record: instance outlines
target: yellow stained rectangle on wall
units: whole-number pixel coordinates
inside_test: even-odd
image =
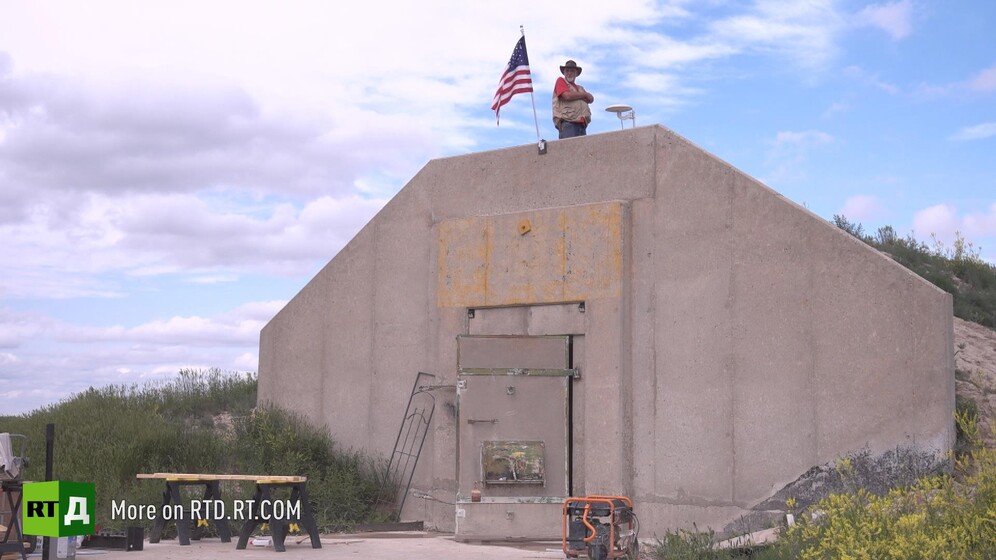
[[[503,215],[462,218],[444,221],[438,225],[438,246],[437,299],[439,307],[475,307],[550,303],[616,297],[621,293],[623,261],[623,226],[624,206],[622,202],[605,203]]]

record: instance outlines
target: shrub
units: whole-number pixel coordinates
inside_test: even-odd
[[[957,461],[957,471],[963,479],[948,475],[927,476],[909,487],[893,490],[881,497],[863,489],[832,495],[810,508],[807,515],[801,515],[797,524],[784,531],[775,548],[795,553],[802,560],[852,558],[920,560],[993,558],[996,553],[996,451],[980,447],[978,439],[978,428],[969,414],[961,413],[957,418],[962,430],[973,443],[973,449]]]
[[[714,533],[711,529],[705,532],[701,532],[696,529],[692,531],[680,530],[672,531],[668,530],[662,537],[658,537],[648,548],[648,554],[653,558],[663,560],[727,560],[735,557],[730,550],[718,549],[714,544]]]
[[[0,418],[0,430],[28,435],[30,464],[24,476],[28,480],[43,480],[44,471],[46,423],[56,424],[54,475],[55,480],[89,481],[95,483],[97,524],[105,530],[123,530],[127,521],[111,519],[111,500],[123,500],[133,505],[161,504],[162,481],[137,480],[134,475],[145,472],[182,472],[308,475],[308,489],[318,526],[323,531],[343,529],[368,519],[377,493],[378,479],[372,463],[358,454],[337,448],[325,430],[316,429],[289,413],[274,409],[254,410],[257,384],[255,374],[226,374],[216,370],[182,370],[176,378],[139,386],[114,386],[88,389],[62,402],[25,415]],[[228,499],[252,497],[253,484],[225,483],[222,494]],[[215,426],[221,416],[232,420]]]
[[[845,484],[846,491],[834,493],[798,513],[794,497],[786,500],[786,509],[797,513],[795,525],[782,529],[776,543],[737,556],[735,552],[714,548],[712,532],[668,532],[648,549],[652,558],[663,560],[674,559],[707,560],[749,557],[755,560],[977,560],[996,558],[996,450],[983,447],[976,415],[966,407],[956,412],[956,421],[969,449],[956,458],[953,473],[924,476],[909,485],[878,494],[857,483]],[[837,462],[837,469],[847,476],[857,475],[859,470],[851,458],[843,458]]]
[[[320,529],[324,531],[339,531],[370,518],[380,487],[374,462],[354,452],[337,449],[327,431],[310,426],[302,419],[288,412],[273,408],[263,408],[238,419],[235,424],[235,442],[242,472],[303,475],[308,477],[308,491]]]

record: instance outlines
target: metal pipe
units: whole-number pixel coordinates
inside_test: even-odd
[[[54,474],[54,453],[55,423],[48,423],[46,426],[46,436],[45,481],[52,481]],[[47,536],[43,538],[42,553],[43,560],[50,560],[50,554],[52,538]]]

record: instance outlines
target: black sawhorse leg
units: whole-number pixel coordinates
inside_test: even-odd
[[[316,549],[321,548],[320,536],[313,514],[306,488],[306,483],[294,483],[292,490],[290,500],[293,504],[296,501],[301,504],[300,511],[300,517],[298,521],[308,533],[311,541],[312,547]]]
[[[236,549],[245,549],[249,539],[258,525],[268,522],[272,535],[274,550],[278,552],[286,552],[285,541],[290,524],[300,523],[309,534],[313,548],[321,548],[321,543],[304,482],[280,483],[259,482],[256,486],[252,515],[247,518],[242,527]],[[299,515],[294,518],[287,518],[274,516],[274,512],[272,487],[290,487],[291,493],[288,502],[292,504],[296,503],[300,505],[298,509]]]
[[[165,510],[170,507],[171,495],[169,488],[169,484],[167,482],[167,487],[163,494],[163,502],[159,512],[154,521],[150,532],[149,539],[149,543],[159,543],[165,528],[166,519]]]
[[[206,505],[211,500],[221,500],[220,482],[216,480],[208,481],[181,481],[167,480],[167,487],[163,494],[163,505],[151,529],[149,543],[159,543],[168,520],[176,522],[179,545],[190,545],[191,533],[190,519],[192,512],[185,507],[180,490],[180,486],[198,484],[205,486],[204,500]],[[231,530],[226,518],[216,519],[207,514],[206,520],[215,524],[222,542],[231,542]],[[194,539],[200,539],[199,532]]]
[[[201,519],[213,524],[218,531],[221,542],[231,542],[231,531],[227,518],[223,516],[217,519],[213,515],[215,510],[213,504],[216,502],[221,502],[220,481],[215,480],[204,482],[205,490],[202,503],[204,510],[198,514],[204,516],[199,519],[191,521],[199,524]],[[196,540],[200,540],[200,530],[196,526],[191,537]]]
[[[175,514],[175,521],[177,529],[178,540],[180,545],[190,545],[190,526],[188,521],[186,508],[183,507],[183,502],[180,490],[180,483],[173,481],[167,481],[168,492],[174,505],[172,513]]]
[[[168,521],[175,521],[177,525],[178,541],[183,545],[189,545],[189,527],[184,521],[183,505],[178,482],[166,480],[166,488],[162,494],[163,498],[162,505],[150,532],[149,543],[158,543],[161,539]]]

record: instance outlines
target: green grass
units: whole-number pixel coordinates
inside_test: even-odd
[[[646,554],[655,559],[680,560],[728,560],[736,557],[735,553],[729,550],[720,549],[714,546],[715,536],[712,530],[705,531],[667,530],[663,536],[656,538],[650,546],[644,548]]]
[[[308,476],[308,490],[320,530],[327,532],[342,530],[371,518],[379,487],[377,466],[370,459],[336,446],[326,431],[313,427],[289,412],[271,408],[255,409],[257,384],[255,374],[226,374],[216,370],[203,371],[185,370],[172,380],[140,386],[111,386],[98,389],[91,388],[64,401],[24,415],[0,417],[0,430],[24,434],[29,438],[28,456],[31,462],[24,474],[25,480],[43,480],[45,471],[45,424],[55,423],[54,479],[95,483],[97,523],[102,529],[119,530],[132,523],[111,519],[111,501],[124,500],[131,504],[160,504],[164,483],[157,480],[136,480],[136,473],[171,472],[224,473]],[[225,498],[250,498],[253,488],[252,483],[222,483]]]

